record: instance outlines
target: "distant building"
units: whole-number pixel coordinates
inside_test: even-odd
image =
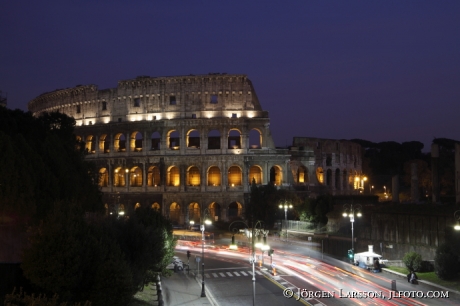
[[[177,224],[187,224],[192,220],[198,223],[206,208],[215,220],[228,220],[243,216],[245,205],[248,201],[251,181],[264,185],[271,182],[279,188],[291,188],[308,192],[318,190],[323,184],[334,193],[351,191],[349,185],[351,174],[360,173],[361,159],[351,154],[361,154],[352,144],[344,141],[322,140],[324,156],[319,154],[316,144],[308,138],[295,138],[292,149],[276,149],[271,134],[268,112],[262,109],[251,81],[244,75],[210,74],[168,77],[138,77],[134,79],[119,81],[116,88],[99,90],[95,85],[79,86],[43,94],[29,102],[28,108],[36,117],[45,112],[59,111],[75,118],[77,138],[84,142],[88,160],[95,162],[99,169],[99,184],[103,192],[107,213],[129,213],[141,206],[150,206],[159,210]],[[338,151],[328,143],[340,143]]]

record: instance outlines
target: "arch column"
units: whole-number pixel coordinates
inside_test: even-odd
[[[146,163],[144,160],[142,163],[142,186],[144,191],[146,191],[147,187],[147,182],[146,177],[147,179],[146,168]]]
[[[108,176],[108,185],[110,188],[110,192],[113,192],[113,177],[112,170],[113,172],[112,166],[109,162],[107,166]]]

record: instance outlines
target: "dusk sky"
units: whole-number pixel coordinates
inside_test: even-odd
[[[270,113],[272,134],[277,146],[290,145],[294,136],[340,139],[359,138],[375,142],[390,141],[419,141],[425,144],[424,152],[428,152],[433,138],[447,138],[460,140],[460,1],[370,1],[301,1],[156,1],[152,0],[122,1],[37,1],[7,0],[0,3],[0,89],[8,98],[8,107],[26,110],[29,101],[45,92],[82,85],[95,84],[100,89],[116,87],[118,81],[144,75],[154,77],[213,73],[246,74],[253,83],[262,107]]]

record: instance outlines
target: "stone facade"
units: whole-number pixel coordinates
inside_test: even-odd
[[[364,187],[364,175],[362,172],[362,156],[361,147],[359,144],[344,140],[325,139],[308,137],[294,137],[291,149],[291,163],[303,166],[308,173],[310,189],[319,192],[328,192],[334,195],[352,194],[361,192]]]
[[[243,216],[252,180],[261,185],[272,182],[279,188],[292,186],[309,191],[325,184],[334,194],[349,190],[350,174],[360,172],[361,167],[360,152],[354,144],[348,142],[310,138],[295,138],[292,150],[275,148],[271,133],[268,113],[262,109],[251,81],[244,75],[210,74],[169,77],[138,77],[134,79],[120,81],[116,88],[99,90],[95,85],[80,86],[42,94],[28,104],[29,109],[36,117],[45,112],[59,111],[75,118],[77,137],[84,143],[88,160],[95,162],[99,169],[100,178],[99,183],[103,192],[107,213],[130,213],[138,206],[151,206],[159,210],[177,224],[187,224],[192,220],[198,222],[204,212],[216,220],[228,220]],[[324,155],[319,155],[315,144],[321,141]],[[326,179],[318,179],[320,168],[326,173]]]

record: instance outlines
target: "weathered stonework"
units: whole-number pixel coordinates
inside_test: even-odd
[[[340,144],[340,150],[329,153],[319,158],[317,150],[311,145],[319,139],[301,138],[304,148],[299,150],[300,142],[296,137],[293,150],[275,148],[271,133],[268,113],[262,109],[251,81],[244,75],[211,74],[168,77],[143,77],[120,81],[116,88],[100,90],[95,85],[79,86],[43,94],[29,103],[28,108],[36,117],[45,112],[59,111],[75,118],[77,137],[84,142],[88,160],[94,161],[99,168],[100,184],[106,204],[107,213],[128,213],[140,206],[151,206],[160,210],[178,224],[186,224],[191,220],[198,222],[206,207],[214,220],[229,220],[243,215],[252,180],[259,184],[273,183],[280,188],[293,186],[310,192],[324,185],[334,193],[346,193],[351,190],[350,179],[352,174],[361,172],[361,154],[356,145],[349,142],[330,140],[321,140],[327,149],[329,143]],[[327,175],[325,181],[318,180],[318,167],[322,167]],[[337,178],[329,171],[339,171]],[[329,166],[329,154],[333,159],[333,164]],[[342,183],[332,185],[337,179]]]

